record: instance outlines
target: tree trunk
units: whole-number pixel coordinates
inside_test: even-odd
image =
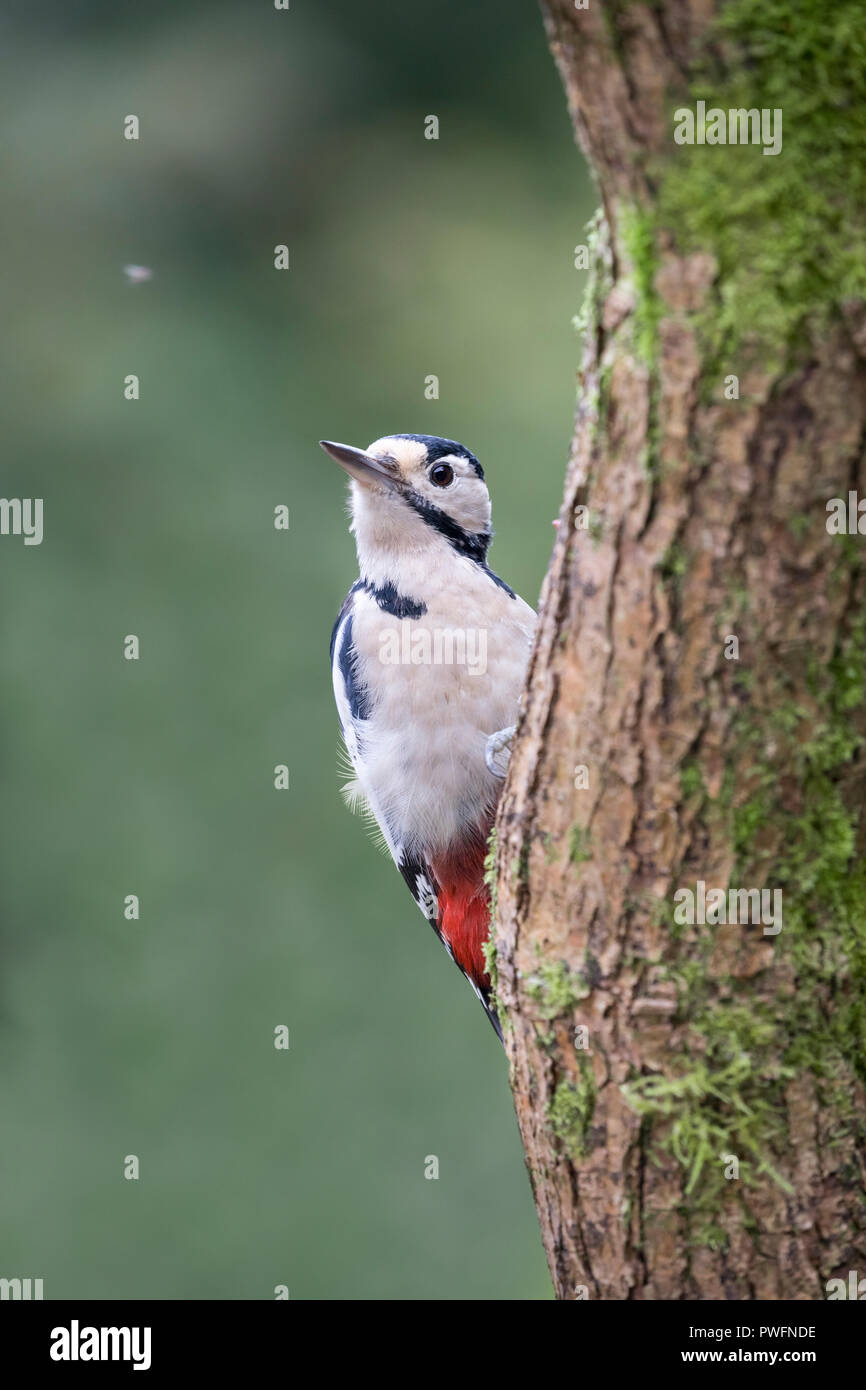
[[[655,4],[545,0],[545,20],[580,142],[598,178],[603,208],[587,239],[590,263],[574,442],[519,731],[498,819],[495,967],[518,1117],[557,1297],[613,1299],[825,1299],[828,1279],[866,1272],[863,1139],[866,1126],[866,701],[864,697],[864,545],[855,505],[866,495],[866,335],[864,69],[859,2],[659,0]],[[712,108],[768,111],[762,143],[718,144],[674,142],[675,111]],[[764,154],[777,108],[783,115],[781,152]]]

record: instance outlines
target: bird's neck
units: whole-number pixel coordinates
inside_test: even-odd
[[[376,587],[393,584],[402,592],[409,594],[422,592],[432,572],[440,578],[453,570],[455,583],[459,583],[459,575],[468,559],[484,564],[490,537],[488,533],[472,535],[431,514],[421,515],[399,497],[370,492],[355,485],[353,489],[351,514],[361,578]]]

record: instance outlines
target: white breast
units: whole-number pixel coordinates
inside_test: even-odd
[[[399,618],[383,610],[371,593],[359,590],[352,599],[352,627],[356,680],[366,691],[369,713],[366,719],[352,719],[339,666],[340,633],[335,648],[334,685],[347,747],[360,785],[395,857],[406,849],[433,856],[488,818],[503,784],[488,772],[484,757],[487,736],[515,722],[536,616],[522,600],[511,596],[474,561],[455,554],[428,574],[414,573],[406,596],[423,601],[427,611],[418,618]]]

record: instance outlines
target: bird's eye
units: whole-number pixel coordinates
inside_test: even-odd
[[[434,485],[444,488],[450,485],[454,477],[454,470],[448,463],[438,463],[432,469],[429,476]]]

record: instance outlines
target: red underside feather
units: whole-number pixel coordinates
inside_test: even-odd
[[[488,990],[490,983],[484,961],[483,946],[488,937],[490,904],[489,891],[484,881],[486,835],[477,842],[433,861],[431,865],[439,887],[440,930],[450,946],[457,963],[480,989]]]

